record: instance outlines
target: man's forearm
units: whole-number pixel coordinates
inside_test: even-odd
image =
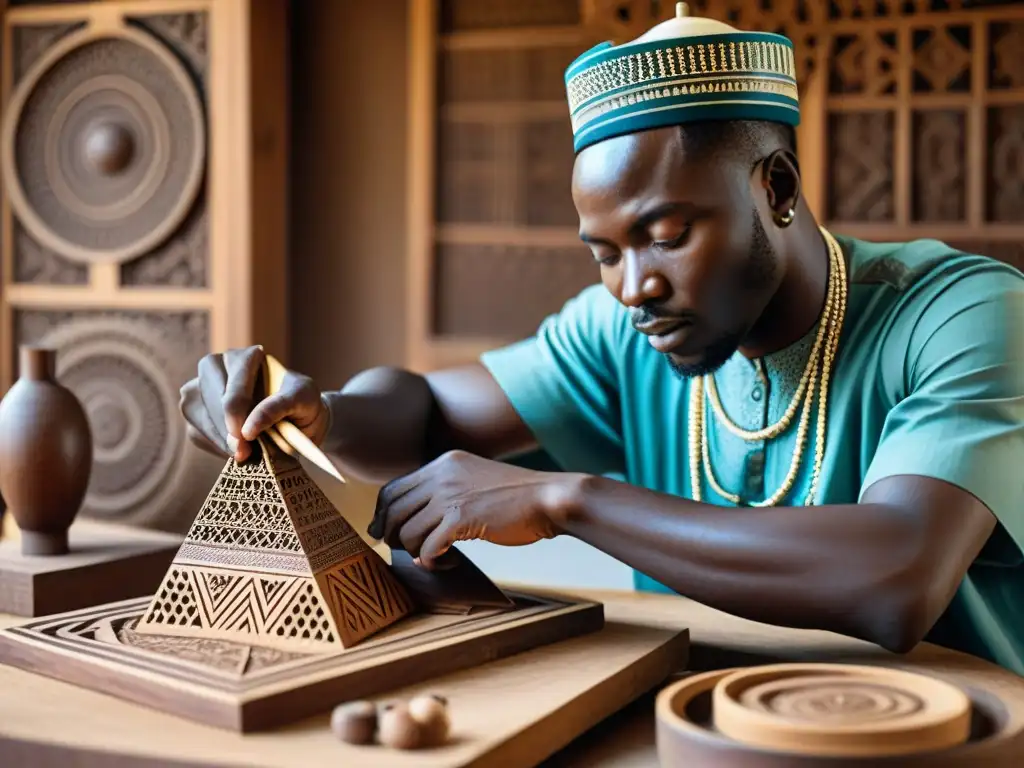
[[[322,445],[324,450],[337,458],[346,472],[364,481],[378,483],[414,470],[430,460],[433,450],[427,437],[436,433],[431,423],[436,417],[436,402],[425,377],[400,369],[383,367],[368,370],[356,375],[340,391],[324,393],[331,412],[331,428]]]
[[[572,476],[554,504],[555,523],[561,530],[605,552],[685,596],[734,615],[777,625],[827,630],[871,641],[895,650],[907,649],[927,627],[922,627],[920,596],[921,572],[926,556],[923,533],[909,514],[881,505],[733,509],[711,506],[601,478]]]
[[[536,445],[535,438],[519,417],[498,385],[482,365],[474,364],[430,372],[425,376],[395,368],[375,368],[359,374],[346,384],[341,391],[326,395],[332,414],[332,423],[323,447],[340,460],[350,474],[366,481],[380,483],[408,473],[448,451],[459,449],[487,458],[512,455],[529,450]]]

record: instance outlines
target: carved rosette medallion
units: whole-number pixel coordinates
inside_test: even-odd
[[[175,55],[157,39],[133,26],[106,26],[101,30],[89,28],[67,35],[40,57],[20,80],[7,108],[0,141],[0,159],[3,181],[18,221],[38,243],[69,259],[83,263],[125,262],[157,247],[181,226],[202,189],[206,150],[206,128],[202,102],[191,77]]]
[[[81,400],[92,428],[94,447],[93,469],[83,511],[96,517],[134,523],[158,523],[169,508],[177,505],[195,475],[186,450],[185,424],[178,411],[179,383],[187,378],[184,361],[192,358],[175,340],[144,321],[124,317],[104,316],[63,323],[46,334],[40,341],[57,349],[58,379]]]

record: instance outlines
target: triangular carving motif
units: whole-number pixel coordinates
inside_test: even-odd
[[[135,631],[145,634],[213,638],[292,651],[328,651],[349,648],[411,613],[415,605],[405,587],[335,508],[296,459],[280,450],[271,440],[261,437],[253,446],[252,456],[240,465],[229,458]]]

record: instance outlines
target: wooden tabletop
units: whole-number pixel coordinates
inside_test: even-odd
[[[102,743],[111,755],[139,755],[213,765],[251,764],[237,748],[256,749],[261,765],[316,764],[330,756],[333,742],[326,728],[326,718],[270,734],[241,735],[208,733],[191,723],[11,668],[0,667],[0,738],[67,745],[69,754]],[[925,643],[906,656],[896,656],[871,645],[823,632],[788,630],[737,619],[682,598],[653,594],[573,590],[573,594],[604,601],[608,618],[624,622],[634,621],[667,627],[690,627],[691,638],[690,671],[781,661],[822,661],[876,664],[926,672],[961,685],[982,686],[998,694],[1009,707],[1009,729],[1024,730],[1024,679],[989,663]],[[653,693],[637,700],[547,760],[545,766],[658,766],[654,744]],[[495,709],[502,705],[501,690],[493,690],[488,698],[485,691],[480,701],[493,700]],[[517,663],[516,656],[497,663],[509,667],[533,658],[527,652]],[[0,628],[23,620],[0,615]],[[156,763],[137,760],[108,763],[119,765],[147,765]],[[481,675],[479,684],[486,687],[488,677]],[[112,718],[123,727],[111,726]]]
[[[669,604],[659,603],[659,611],[684,616],[690,629],[691,644],[688,670],[679,676],[718,669],[784,662],[813,662],[867,664],[925,673],[964,688],[986,691],[999,697],[1007,711],[1007,720],[1001,730],[1004,738],[1017,744],[1024,738],[1024,678],[981,659],[924,642],[907,655],[892,654],[872,644],[825,632],[786,629],[743,620],[682,598],[669,598]],[[546,768],[577,766],[658,767],[654,741],[655,726],[654,701],[657,691],[653,691],[591,730],[545,763]],[[639,604],[659,602],[660,595],[634,594],[632,600]]]

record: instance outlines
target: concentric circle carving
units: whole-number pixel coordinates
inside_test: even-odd
[[[923,676],[881,668],[837,665],[777,665],[736,672],[721,680],[713,692],[716,728],[729,737],[758,747],[780,749],[824,755],[887,755],[952,747],[967,740],[970,724],[970,703],[967,696],[951,685]]]
[[[884,719],[904,717],[925,710],[925,704],[919,696],[884,683],[837,677],[822,676],[799,679],[783,679],[762,684],[743,691],[738,703],[746,709],[764,713],[791,721],[821,724],[838,724],[844,727],[854,727]]]
[[[183,490],[187,465],[183,458],[186,431],[178,409],[179,388],[176,384],[181,356],[170,341],[141,322],[115,317],[103,317],[66,323],[47,335],[41,343],[57,348],[57,378],[75,394],[83,404],[93,432],[94,463],[84,507],[89,514],[125,522],[144,522],[157,517]]]
[[[62,39],[21,80],[9,103],[0,140],[3,180],[16,215],[35,240],[67,258],[86,263],[127,261],[156,247],[179,227],[196,200],[203,181],[206,150],[206,129],[201,100],[189,75],[175,55],[150,35],[131,27],[119,26],[98,30],[89,28]]]
[[[767,766],[802,766],[823,759],[843,759],[845,765],[871,765],[878,759],[924,754],[956,756],[970,744],[973,709],[972,698],[955,686],[932,677],[883,667],[829,664],[780,664],[703,673],[673,684],[660,693],[656,704],[658,753],[665,765],[697,764],[704,759],[722,765]]]

